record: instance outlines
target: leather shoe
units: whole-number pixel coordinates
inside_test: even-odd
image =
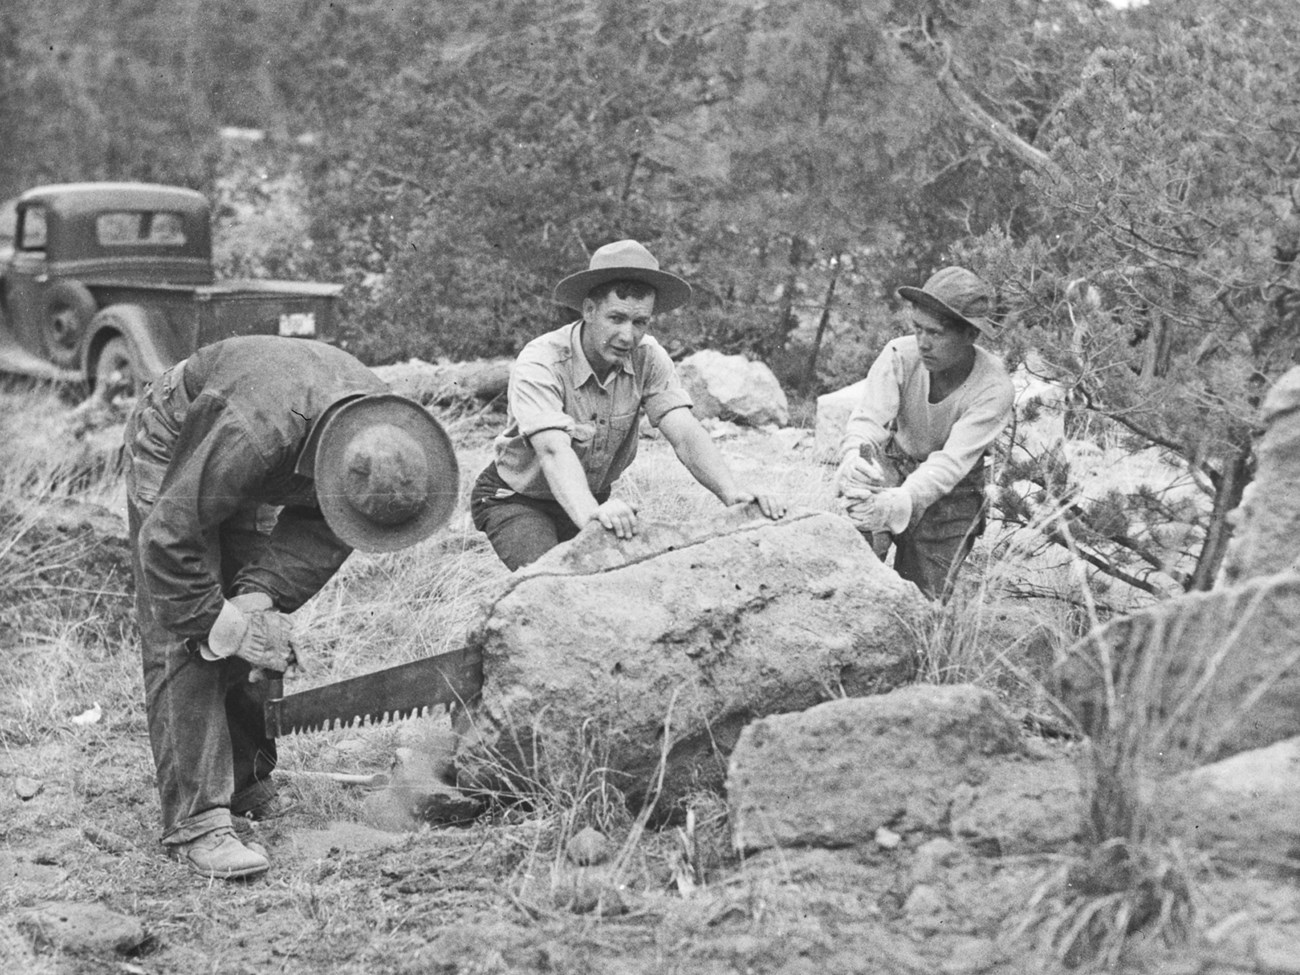
[[[172,847],[173,855],[186,863],[193,872],[205,877],[219,879],[233,879],[250,877],[266,872],[269,867],[269,861],[265,853],[249,848],[239,841],[230,827],[221,827],[186,843],[177,844]]]

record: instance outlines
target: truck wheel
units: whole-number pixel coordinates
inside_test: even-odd
[[[95,363],[92,394],[96,397],[110,403],[121,397],[137,397],[142,390],[143,384],[139,368],[129,341],[122,336],[116,336],[105,342]]]
[[[46,295],[43,340],[48,358],[56,365],[63,367],[75,367],[78,360],[79,345],[84,331],[97,309],[94,297],[84,285],[75,281],[57,281],[51,285]]]

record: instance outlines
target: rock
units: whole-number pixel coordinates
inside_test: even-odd
[[[1159,755],[1150,756],[1165,774],[1300,735],[1300,573],[1280,572],[1208,592],[1187,594],[1113,621],[1097,629],[1069,649],[1055,672],[1058,695],[1088,734],[1099,735],[1112,723],[1107,711],[1108,691],[1101,661],[1110,660],[1115,699],[1129,702],[1135,714],[1177,715],[1173,723],[1156,722],[1139,731]]]
[[[767,366],[739,355],[727,355],[711,350],[702,350],[687,357],[678,364],[677,373],[691,396],[697,418],[714,417],[756,427],[771,424],[784,427],[789,421],[788,400],[778,381]]]
[[[1150,799],[1174,836],[1224,862],[1294,877],[1300,868],[1300,736],[1261,749],[1243,752],[1163,781],[1153,788]]]
[[[25,801],[30,800],[39,794],[44,788],[44,782],[23,776],[20,776],[14,779],[14,793],[20,800]]]
[[[132,842],[116,833],[93,826],[84,826],[81,831],[85,839],[101,850],[110,854],[117,855],[127,852],[133,848]]]
[[[876,830],[873,838],[877,847],[886,850],[892,850],[898,848],[903,838],[898,834],[887,828],[882,826]]]
[[[953,944],[949,953],[949,957],[939,968],[941,975],[971,975],[988,970],[1000,962],[1003,954],[995,941],[987,938],[971,937],[963,937]]]
[[[817,460],[824,463],[837,463],[839,459],[839,448],[849,416],[862,398],[866,382],[865,378],[846,387],[817,397],[816,404],[814,443],[814,453]]]
[[[899,686],[914,674],[919,626],[933,610],[916,588],[879,563],[848,520],[822,512],[794,511],[776,523],[749,511],[729,511],[714,519],[685,524],[646,522],[636,537],[621,543],[596,524],[511,577],[470,640],[482,649],[486,679],[481,701],[459,715],[458,782],[465,788],[525,790],[542,775],[568,784],[595,760],[635,806],[644,802],[657,778],[661,755],[667,756],[660,810],[670,809],[687,790],[721,788],[727,756],[743,725],[759,716],[803,709],[836,694],[863,694]]]
[[[1086,799],[1083,778],[1076,760],[1068,750],[1058,749],[1058,753],[1035,759],[1032,751],[1021,757],[990,762],[978,783],[962,782],[954,792],[950,812],[950,828],[952,835],[985,855],[1006,856],[1050,852],[1081,839],[1085,821]]]
[[[566,845],[566,855],[569,861],[580,866],[586,866],[600,864],[606,861],[609,855],[609,842],[606,835],[589,826],[584,828],[572,837]]]
[[[985,774],[991,758],[1019,754],[1022,749],[1017,725],[989,691],[966,685],[914,685],[877,696],[833,700],[794,714],[783,714],[757,720],[744,729],[733,753],[726,783],[734,845],[741,852],[776,846],[847,846],[873,842],[876,830],[887,823],[896,832],[942,833],[953,793],[966,779]]]
[[[45,901],[19,914],[18,926],[39,945],[78,954],[132,953],[143,945],[147,936],[139,920],[118,913],[98,904],[54,901]]]

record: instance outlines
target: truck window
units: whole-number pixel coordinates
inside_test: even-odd
[[[46,226],[46,213],[43,207],[37,206],[28,206],[23,213],[21,221],[22,225],[19,247],[22,250],[44,250],[46,246],[47,233]]]
[[[98,214],[96,218],[96,233],[98,241],[102,246],[145,245],[183,246],[186,242],[183,219],[179,213],[167,211],[109,211]]]

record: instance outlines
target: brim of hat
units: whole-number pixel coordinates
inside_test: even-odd
[[[368,552],[395,551],[424,540],[449,520],[458,502],[460,484],[458,464],[450,439],[441,425],[423,406],[396,394],[367,395],[344,404],[334,414],[326,416],[317,447],[313,473],[318,501],[327,524],[343,542],[356,549]],[[346,472],[344,457],[348,445],[360,433],[375,423],[393,424],[409,434],[424,452],[428,465],[427,506],[419,515],[400,525],[379,525],[364,516],[348,503],[344,483]]]
[[[927,292],[913,286],[904,286],[897,289],[897,295],[901,298],[944,317],[957,320],[973,327],[986,337],[991,338],[997,334],[997,330],[992,321],[983,317],[970,318],[960,313],[946,303]]]
[[[613,267],[582,271],[569,276],[560,281],[554,292],[555,300],[562,305],[577,310],[581,310],[583,302],[591,290],[599,285],[618,280],[641,281],[656,289],[654,313],[668,312],[685,304],[691,299],[692,289],[684,279],[668,272],[644,268],[624,267]]]

